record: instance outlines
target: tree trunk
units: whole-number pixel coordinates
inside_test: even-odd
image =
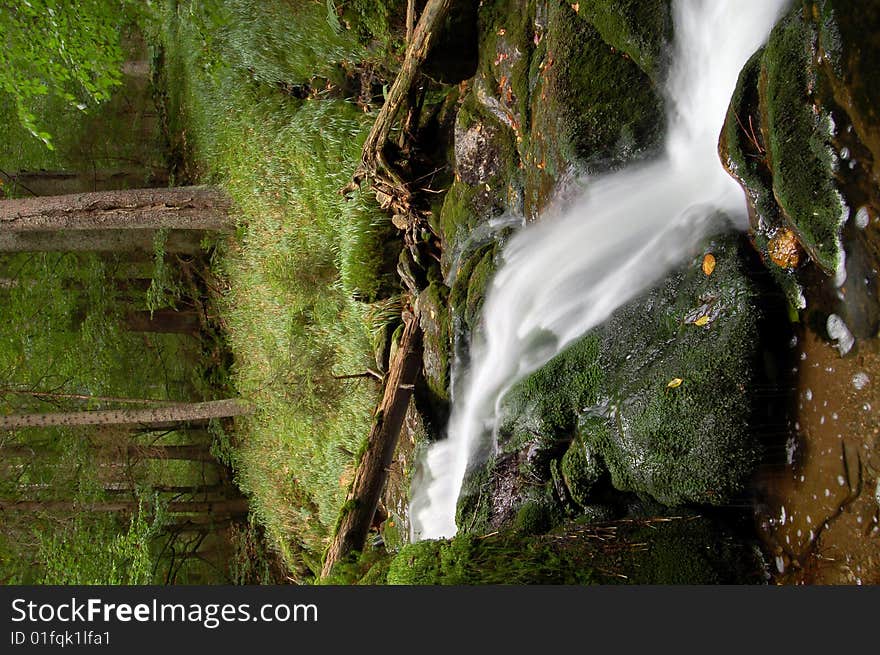
[[[133,229],[220,229],[228,224],[229,199],[222,191],[212,187],[193,187],[135,189],[4,200],[0,202],[0,229],[7,231]]]
[[[139,229],[51,230],[17,231],[8,229],[0,222],[0,252],[69,252],[148,253],[151,262],[155,247],[156,229]],[[164,247],[166,253],[195,254],[202,252],[201,243],[205,234],[204,230],[189,229],[185,230],[171,230],[167,235]]]
[[[153,484],[148,487],[150,491],[158,493],[169,493],[177,495],[219,495],[227,491],[223,484],[200,485],[171,485]],[[137,487],[130,482],[121,482],[106,484],[103,489],[104,493],[112,495],[119,495],[132,494],[137,491]]]
[[[72,500],[52,500],[40,501],[0,499],[0,512],[28,512],[33,513],[42,511],[71,513],[87,511],[92,512],[120,513],[136,511],[143,503],[136,501],[108,501],[80,502]],[[231,499],[216,501],[180,501],[170,502],[165,505],[166,509],[169,513],[182,514],[207,514],[213,517],[218,516],[242,516],[248,513],[248,502],[246,498]]]
[[[226,399],[212,401],[171,404],[167,406],[138,409],[125,409],[9,415],[0,417],[0,430],[11,430],[30,427],[145,424],[170,421],[187,421],[236,416],[249,413],[251,409],[247,404],[237,399]]]
[[[422,350],[422,335],[417,316],[410,314],[404,317],[406,323],[399,347],[389,371],[383,397],[376,411],[366,448],[358,467],[333,539],[327,551],[322,570],[322,576],[328,576],[336,562],[342,560],[350,553],[363,548],[387,478],[390,465],[414,386],[421,368]]]
[[[112,170],[78,171],[19,171],[1,175],[8,185],[14,188],[16,185],[31,195],[40,197],[137,188],[144,187],[147,182],[152,186],[168,184],[168,175],[166,171],[139,166],[134,166]]]
[[[147,446],[130,446],[125,451],[129,458],[136,459],[163,459],[208,462],[220,462],[211,454],[209,445],[197,444],[189,444],[185,445]]]
[[[128,313],[125,323],[126,330],[133,332],[144,332],[195,335],[200,332],[200,324],[197,312],[182,312],[169,309],[160,309],[153,312],[147,311],[133,311]]]

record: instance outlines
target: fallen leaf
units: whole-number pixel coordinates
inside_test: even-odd
[[[683,379],[679,378],[674,378],[667,383],[667,388],[676,388],[682,385],[683,381]]]
[[[702,263],[702,269],[705,275],[708,276],[712,275],[713,271],[715,270],[716,264],[716,259],[711,253],[707,253],[704,257]]]
[[[704,315],[700,317],[695,321],[694,320],[694,325],[699,326],[704,326],[708,324],[709,322],[709,317],[708,315]]]

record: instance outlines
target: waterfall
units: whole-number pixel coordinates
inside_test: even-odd
[[[745,226],[746,206],[742,189],[724,172],[717,154],[717,141],[739,73],[749,56],[763,44],[788,0],[675,0],[674,9],[675,42],[672,63],[666,85],[667,135],[663,154],[656,159],[586,181],[584,194],[558,213],[525,226],[509,241],[483,307],[483,330],[472,337],[470,367],[456,387],[446,438],[428,448],[422,478],[413,485],[410,513],[413,540],[453,536],[456,532],[455,511],[461,485],[470,461],[493,440],[500,403],[511,386],[547,362],[578,337],[607,319],[613,311],[647,288],[684,257],[710,227],[711,218],[722,213]]]

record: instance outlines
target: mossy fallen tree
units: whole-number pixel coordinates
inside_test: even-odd
[[[348,555],[363,548],[388,475],[388,471],[418,375],[421,369],[422,349],[422,330],[417,316],[411,313],[404,313],[405,326],[396,355],[390,365],[383,396],[374,415],[372,427],[345,503],[340,516],[333,539],[326,553],[322,569],[322,578],[329,576],[335,564],[346,559]]]

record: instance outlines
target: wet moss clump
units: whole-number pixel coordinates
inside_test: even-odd
[[[530,535],[543,534],[552,526],[552,518],[549,508],[543,503],[531,500],[523,504],[517,512],[514,524],[515,529],[520,533]]]
[[[741,71],[730,103],[720,139],[719,149],[722,162],[729,174],[733,176],[745,190],[750,207],[750,236],[753,244],[793,308],[801,308],[803,304],[802,291],[796,276],[797,263],[775,260],[770,251],[773,238],[785,227],[786,223],[773,192],[773,178],[765,143],[766,126],[763,113],[760,109],[759,85],[764,51],[763,47],[753,54]]]
[[[548,29],[545,37],[547,54],[543,62],[546,92],[535,104],[535,126],[548,125],[548,132],[562,140],[558,146],[565,161],[584,162],[589,173],[612,168],[649,152],[659,144],[665,125],[665,116],[661,96],[650,77],[628,56],[607,43],[592,24],[577,19],[574,11],[568,3],[551,3],[548,13]]]
[[[835,184],[836,156],[829,145],[834,133],[834,123],[829,112],[821,106],[817,93],[818,81],[813,67],[817,35],[813,26],[804,18],[802,9],[794,8],[772,31],[763,57],[762,80],[766,85],[762,107],[766,115],[768,136],[767,150],[773,175],[773,190],[780,207],[798,234],[801,243],[816,263],[830,274],[837,269],[841,258],[840,229],[848,214],[848,210]]]
[[[605,472],[604,462],[594,448],[580,439],[574,439],[560,462],[560,469],[561,475],[569,495],[577,503],[582,506],[591,504],[593,492]]]
[[[439,281],[432,281],[419,297],[419,318],[423,333],[423,373],[428,390],[438,401],[449,402],[449,375],[450,367],[449,356],[451,340],[449,330],[448,301],[449,289]]]
[[[503,401],[504,413],[499,430],[499,441],[515,448],[523,446],[525,439],[534,438],[535,433],[560,439],[570,439],[576,428],[579,414],[586,408],[597,403],[604,375],[599,361],[600,339],[596,333],[589,333],[512,388]]]
[[[625,53],[635,61],[637,65],[655,81],[662,78],[668,64],[668,44],[672,41],[673,31],[673,24],[670,0],[594,0],[590,2],[579,3],[578,15],[592,23],[598,30],[604,41]]]
[[[449,301],[455,320],[459,324],[457,328],[461,337],[465,337],[471,333],[477,326],[486,294],[489,289],[493,275],[497,267],[497,244],[492,243],[477,250],[463,262],[459,270],[451,289]],[[466,338],[462,342],[470,341]]]

